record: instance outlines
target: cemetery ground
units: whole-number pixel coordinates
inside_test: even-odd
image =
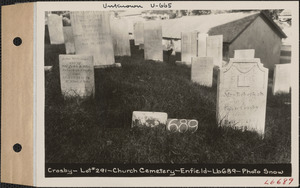
[[[116,57],[116,62],[122,63],[122,68],[95,69],[95,98],[78,99],[77,97],[65,99],[61,96],[58,65],[58,54],[64,54],[64,45],[45,45],[45,65],[53,65],[53,71],[45,73],[45,123],[46,163],[92,163],[96,164],[107,163],[173,163],[177,164],[190,163],[242,163],[249,164],[272,163],[290,163],[291,157],[291,96],[287,94],[273,96],[271,91],[272,77],[271,70],[269,77],[269,86],[267,99],[266,128],[264,140],[255,132],[247,131],[243,132],[230,127],[220,127],[216,122],[216,89],[217,71],[214,69],[214,76],[213,87],[204,87],[190,81],[191,72],[189,67],[174,65],[175,60],[180,60],[180,55],[172,56],[169,63],[143,60],[143,51],[131,45],[132,57]],[[168,113],[168,118],[195,119],[199,121],[198,130],[194,133],[171,133],[161,127],[155,128],[131,128],[132,111],[145,111],[164,112]]]

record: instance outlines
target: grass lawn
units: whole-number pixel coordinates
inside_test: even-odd
[[[270,87],[267,95],[266,134],[263,140],[254,132],[235,130],[228,127],[218,127],[216,121],[216,71],[214,71],[214,82],[211,88],[200,86],[190,81],[190,68],[174,65],[174,61],[179,59],[181,55],[172,56],[169,63],[161,63],[143,60],[143,51],[131,46],[132,57],[116,57],[116,62],[122,63],[122,69],[112,68],[95,70],[96,93],[95,98],[81,99],[72,98],[63,100],[60,89],[58,63],[58,54],[65,53],[64,46],[60,45],[55,46],[46,44],[45,51],[45,65],[53,65],[53,71],[45,74],[45,121],[46,163],[177,163],[245,163],[249,164],[264,163],[290,163],[291,157],[291,114],[290,95],[273,96]],[[149,111],[166,112],[170,118],[198,119],[199,127],[196,133],[171,133],[159,128],[131,128],[132,111]]]

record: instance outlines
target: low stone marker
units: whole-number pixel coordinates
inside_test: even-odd
[[[255,49],[245,49],[241,50],[234,50],[234,58],[238,59],[241,58],[254,58],[255,56]]]
[[[87,55],[92,55],[94,63],[95,69],[98,66],[107,65],[111,65],[115,63],[113,45],[111,32],[110,25],[110,16],[109,12],[103,11],[74,11],[70,12],[71,22],[74,38],[75,44],[76,54]]]
[[[291,64],[276,64],[274,69],[273,82],[272,91],[273,95],[279,94],[288,93],[290,92],[291,80],[290,81],[291,71]]]
[[[194,57],[192,58],[191,75],[191,80],[203,86],[212,87],[213,79],[213,66],[214,66],[212,57]]]
[[[128,24],[126,20],[124,19],[116,19],[112,18],[111,21],[111,28],[112,36],[114,51],[114,55],[117,56],[131,56],[130,46],[129,35]]]
[[[146,24],[144,24],[144,57],[146,60],[163,61],[163,54],[162,35],[162,27],[161,23],[157,22],[149,22]]]
[[[142,22],[136,22],[134,25],[134,44],[137,45],[144,44],[144,23]]]
[[[174,132],[178,132],[182,133],[189,132],[193,133],[197,131],[198,127],[198,121],[194,119],[168,119],[167,121],[167,125],[166,129],[169,131]]]
[[[213,57],[214,59],[214,65],[220,67],[222,67],[223,51],[223,35],[216,35],[214,36],[208,36],[207,39],[207,57]]]
[[[59,55],[59,64],[60,78],[61,88],[62,94],[66,97],[76,96],[81,97],[94,96],[95,89],[94,74],[93,57],[91,56],[79,55]]]
[[[75,54],[75,46],[73,33],[72,28],[71,26],[65,26],[64,28],[63,26],[64,40],[66,50],[66,54]]]
[[[197,57],[206,57],[207,51],[207,40],[208,34],[202,33],[198,33],[198,50]]]
[[[48,27],[50,39],[50,43],[53,44],[63,44],[64,42],[63,25],[62,20],[62,16],[56,15],[57,14],[52,14],[48,16]]]
[[[268,69],[263,67],[259,58],[254,58],[250,59],[230,59],[229,64],[219,70],[218,76],[217,95],[217,119],[220,126],[233,126],[245,130],[254,130],[263,136],[265,129],[266,105],[268,82]]]
[[[133,111],[132,122],[132,127],[138,126],[139,127],[156,127],[160,125],[166,125],[168,116],[168,114],[163,112],[155,112],[137,111]]]

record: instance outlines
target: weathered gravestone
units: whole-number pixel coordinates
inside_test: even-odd
[[[223,51],[222,53],[223,45],[223,35],[217,35],[213,36],[208,36],[207,39],[207,57],[213,57],[214,59],[214,65],[220,67],[222,67],[222,65]]]
[[[85,97],[89,96],[93,96],[95,91],[94,74],[93,57],[91,56],[79,55],[59,55],[59,63],[60,77],[61,89],[62,93],[65,97],[74,96]]]
[[[254,58],[255,56],[255,49],[245,49],[241,50],[234,50],[234,58],[238,59],[243,58]]]
[[[168,116],[167,113],[161,112],[155,112],[137,111],[133,111],[132,122],[132,127],[138,126],[139,127],[155,127],[159,125],[166,125]]]
[[[204,86],[211,87],[213,82],[213,66],[214,66],[212,57],[194,57],[192,58],[191,75],[191,79],[192,81]]]
[[[131,54],[130,49],[129,32],[128,28],[128,24],[125,19],[116,19],[112,18],[111,21],[111,30],[113,42],[114,51],[114,55],[117,56],[130,56]]]
[[[134,44],[137,45],[144,44],[144,23],[142,22],[136,22],[134,25]]]
[[[162,28],[161,23],[157,22],[149,22],[145,24],[144,25],[144,58],[147,60],[163,61],[163,54],[162,35]]]
[[[220,126],[233,126],[245,130],[254,130],[263,135],[265,128],[266,103],[268,83],[268,69],[264,68],[259,58],[254,58],[250,59],[230,59],[229,64],[219,70],[217,90],[217,119]]]
[[[100,67],[104,65],[112,65],[115,63],[113,45],[110,26],[110,16],[109,12],[101,11],[76,11],[70,13],[71,19],[71,23],[74,37],[76,54],[92,55],[94,63],[95,68]]]
[[[273,80],[273,84],[272,91],[273,95],[284,93],[289,93],[291,84],[290,76],[291,74],[291,64],[276,64],[274,70]]]
[[[198,127],[198,121],[193,119],[168,119],[167,121],[167,125],[166,129],[169,131],[174,132],[178,132],[182,133],[189,132],[193,133],[197,131]]]
[[[63,28],[62,16],[56,15],[57,14],[52,14],[48,16],[48,27],[50,38],[50,43],[53,44],[62,44],[64,43],[64,39]]]
[[[66,54],[75,54],[75,46],[73,34],[72,27],[70,26],[65,26],[64,28],[63,26],[64,40],[66,50]]]
[[[197,32],[182,32],[181,35],[181,62],[182,64],[191,65],[191,58],[197,56]]]
[[[207,40],[208,34],[202,33],[198,33],[198,51],[197,56],[200,57],[206,57],[207,51]]]

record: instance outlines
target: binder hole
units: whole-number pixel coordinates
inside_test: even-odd
[[[22,39],[19,37],[15,37],[13,41],[14,45],[16,46],[20,46],[22,43]]]
[[[22,146],[21,145],[17,143],[17,145],[16,143],[13,147],[13,150],[16,152],[20,152],[22,150]]]

